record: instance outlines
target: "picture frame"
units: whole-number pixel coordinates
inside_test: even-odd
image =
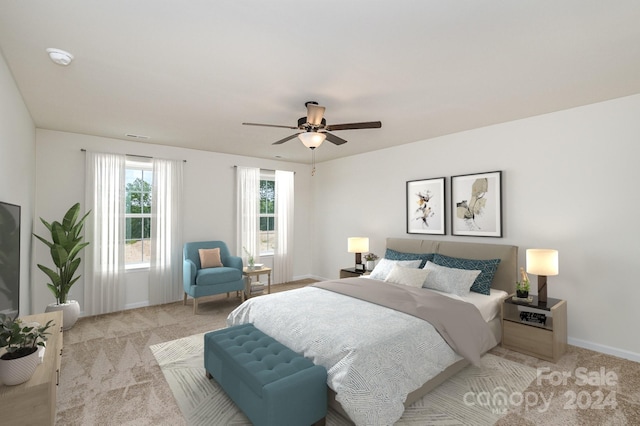
[[[365,264],[355,264],[355,266],[354,270],[357,272],[365,272]]]
[[[406,229],[408,234],[423,234],[444,235],[446,232],[446,202],[445,181],[444,177],[406,181]]]
[[[451,235],[467,236],[502,237],[502,171],[497,171],[463,175],[451,176]]]

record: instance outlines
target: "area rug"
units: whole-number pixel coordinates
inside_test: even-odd
[[[465,425],[492,425],[510,409],[522,402],[523,392],[536,377],[536,369],[490,354],[484,354],[481,367],[469,366],[418,401],[407,408],[397,425],[434,425],[438,426]],[[252,425],[249,421],[213,379],[208,381],[205,374],[203,356],[204,334],[199,334],[149,347],[156,359],[188,425]],[[327,418],[327,426],[345,426],[351,423],[330,408]]]

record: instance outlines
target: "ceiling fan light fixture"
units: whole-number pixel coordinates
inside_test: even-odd
[[[318,147],[323,143],[326,138],[326,134],[317,132],[304,132],[299,134],[298,133],[298,137],[301,141],[307,148],[314,149]]]
[[[54,48],[47,48],[46,51],[53,62],[57,64],[62,66],[66,66],[70,64],[74,58],[72,54],[63,50]]]

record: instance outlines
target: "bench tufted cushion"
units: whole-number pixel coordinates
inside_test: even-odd
[[[209,337],[216,343],[211,346],[211,350],[218,355],[226,367],[230,369],[258,395],[262,395],[263,387],[270,383],[292,375],[297,372],[315,366],[310,360],[298,354],[256,328],[251,323],[222,330]]]

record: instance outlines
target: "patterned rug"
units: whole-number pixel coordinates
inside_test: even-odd
[[[510,409],[522,402],[523,392],[536,377],[536,369],[487,353],[482,359],[482,367],[469,366],[418,401],[406,409],[397,425],[492,425]],[[193,425],[251,425],[251,423],[229,398],[213,379],[209,381],[205,375],[203,356],[203,333],[184,338],[154,345],[150,347],[188,424]],[[341,426],[351,424],[330,408],[327,418],[327,426]]]

